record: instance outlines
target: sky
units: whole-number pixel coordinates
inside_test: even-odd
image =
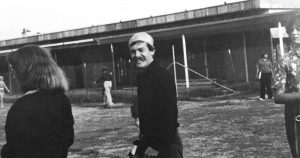
[[[224,4],[224,2],[230,3],[244,0],[153,0],[149,1],[143,0],[2,0],[0,7],[0,40],[4,40],[22,37],[22,33],[23,27],[31,31],[27,33],[27,36],[36,35],[38,32],[42,34],[47,33],[68,30],[98,25],[143,18],[147,17],[179,12],[183,11],[204,8]]]

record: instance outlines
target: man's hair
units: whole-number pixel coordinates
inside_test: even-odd
[[[300,19],[300,12],[299,12],[297,13],[296,13],[290,16],[287,21],[286,26],[286,30],[289,36],[292,32],[293,30],[293,25],[296,20],[296,19]]]
[[[146,42],[142,41],[137,41],[133,42],[128,46],[131,47],[136,44],[146,43],[147,48],[148,46],[149,51],[154,51],[155,50],[154,46],[153,46],[150,44]]]
[[[7,57],[8,62],[12,67],[18,81],[21,87],[21,90],[25,92],[31,90],[58,90],[67,91],[69,87],[68,82],[65,75],[63,71],[56,63],[53,59],[50,53],[44,49],[38,46],[34,45],[30,45],[22,47],[14,52],[8,54]]]
[[[261,54],[261,58],[264,58],[265,55],[268,55],[268,53],[263,51]]]

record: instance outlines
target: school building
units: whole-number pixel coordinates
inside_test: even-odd
[[[169,71],[173,73],[173,67],[169,65],[173,64],[173,57],[172,53],[175,52],[175,61],[186,65],[191,69],[209,78],[224,82],[250,82],[255,80],[255,76],[256,70],[255,65],[262,52],[268,52],[273,60],[279,52],[278,30],[271,29],[280,26],[284,26],[288,17],[300,9],[300,3],[295,0],[248,0],[239,2],[226,4],[205,8],[184,11],[171,14],[149,17],[128,21],[123,21],[116,23],[88,27],[71,30],[36,35],[0,41],[0,75],[5,76],[5,80],[7,84],[13,91],[18,91],[16,80],[5,58],[5,55],[25,45],[32,44],[39,45],[49,50],[57,62],[65,71],[70,81],[71,88],[91,88],[96,86],[92,83],[101,75],[102,68],[106,68],[113,72],[114,76],[114,85],[118,88],[134,84],[137,71],[130,59],[128,51],[128,41],[131,35],[136,32],[145,31],[152,35],[155,40],[156,53],[155,58],[159,61],[162,66],[170,67]],[[176,74],[178,79],[185,79],[185,68],[177,66]],[[285,49],[288,49],[288,39],[283,30],[283,34],[285,45]],[[189,71],[189,77],[192,79],[199,79],[200,77]]]

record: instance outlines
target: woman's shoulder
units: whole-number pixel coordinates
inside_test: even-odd
[[[25,94],[15,102],[18,103],[29,103],[34,104],[35,102],[37,103],[46,102],[44,103],[49,102],[54,99],[68,99],[64,92],[59,90],[41,90],[30,93]]]

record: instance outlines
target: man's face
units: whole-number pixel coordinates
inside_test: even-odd
[[[300,19],[296,19],[292,27],[291,38],[292,42],[297,45],[300,45]]]
[[[130,47],[130,53],[131,57],[136,64],[137,67],[140,68],[145,68],[149,66],[153,60],[153,56],[155,51],[150,51],[148,48],[146,43],[144,42],[140,42],[142,43],[137,43],[134,45]]]

